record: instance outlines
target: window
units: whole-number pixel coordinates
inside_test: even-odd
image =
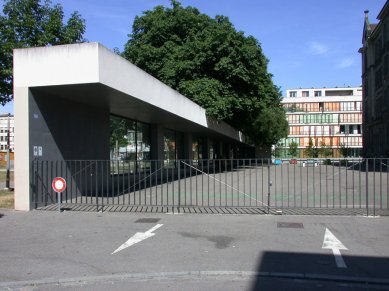
[[[194,160],[198,160],[203,158],[203,152],[204,142],[203,138],[199,137],[193,137],[192,146],[192,156]]]
[[[297,92],[295,91],[290,91],[289,93],[289,97],[297,97]]]
[[[164,155],[165,165],[170,166],[174,165],[174,161],[177,159],[176,140],[176,135],[175,131],[169,130],[165,130],[164,139]]]
[[[116,174],[129,171],[130,173],[134,173],[138,171],[144,170],[150,167],[150,125],[136,121],[114,116],[110,116],[111,128],[115,127],[119,129],[114,131],[111,134],[111,158],[119,162],[111,164],[111,172],[116,173]]]
[[[302,91],[302,97],[309,97],[309,91]]]
[[[325,103],[321,102],[319,104],[319,111],[324,111],[324,104]]]
[[[314,91],[314,95],[315,97],[319,97],[322,96],[322,92],[320,91]]]

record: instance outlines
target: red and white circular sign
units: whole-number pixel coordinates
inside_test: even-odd
[[[57,177],[53,179],[52,183],[52,187],[55,192],[59,193],[63,192],[66,188],[66,182],[64,178],[60,177]]]

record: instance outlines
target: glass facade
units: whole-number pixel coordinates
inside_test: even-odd
[[[165,166],[174,166],[174,163],[177,158],[177,147],[176,132],[171,130],[165,130],[164,137],[164,160]]]
[[[125,171],[136,172],[142,169],[149,167],[150,153],[151,148],[150,143],[150,125],[142,122],[127,119],[114,116],[111,116],[111,135],[110,139],[111,149],[111,160],[122,161],[121,163],[115,163],[111,168],[115,172]]]

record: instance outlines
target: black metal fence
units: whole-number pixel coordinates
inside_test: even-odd
[[[225,159],[221,160],[198,160],[128,161],[123,160],[111,161],[47,161],[35,160],[32,164],[32,203],[35,208],[47,207],[61,202],[64,207],[89,206],[96,210],[101,211],[113,206],[129,207],[130,206],[192,208],[200,207],[213,208],[237,208],[256,209],[261,213],[275,213],[301,209],[309,209],[313,211],[320,209],[343,209],[356,210],[356,214],[386,214],[389,209],[388,167],[389,159],[345,159],[339,160],[319,159],[274,161],[267,159],[248,159],[240,160]],[[51,186],[52,180],[59,176],[65,178],[67,186],[59,201]]]

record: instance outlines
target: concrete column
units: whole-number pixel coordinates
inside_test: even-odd
[[[14,177],[16,186],[14,191],[15,199],[15,210],[31,210],[30,187],[30,155],[29,151],[30,147],[29,140],[29,103],[30,93],[28,87],[14,87],[14,94],[15,132],[14,137],[15,153],[15,173]]]
[[[158,124],[152,124],[151,127],[151,159],[154,160],[164,160],[164,127]]]
[[[184,156],[183,158],[188,160],[192,160],[193,159],[192,154],[192,145],[193,141],[192,134],[187,132],[188,133],[184,133],[183,143],[184,151]]]

